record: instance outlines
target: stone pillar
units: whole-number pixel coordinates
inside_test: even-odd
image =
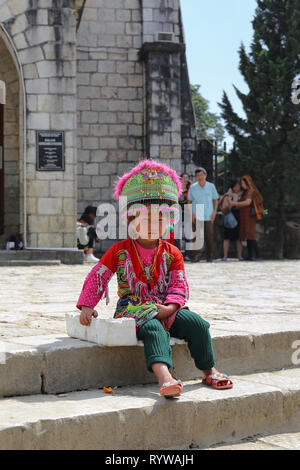
[[[175,43],[152,42],[154,43],[145,43],[142,50],[141,57],[145,62],[146,70],[146,101],[147,105],[146,109],[147,137],[147,154],[152,158],[168,163],[177,171],[181,172],[181,58],[181,53],[184,48],[183,44]]]

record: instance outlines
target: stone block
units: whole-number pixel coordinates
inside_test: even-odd
[[[96,151],[92,151],[91,154],[90,158],[91,162],[95,162],[102,163],[106,161],[107,161],[108,150],[97,150]]]
[[[84,188],[91,187],[91,176],[89,176],[83,175],[85,176],[79,175],[78,178],[78,188]]]
[[[107,136],[108,134],[108,126],[105,124],[97,125],[93,125],[93,123],[90,127],[90,135],[93,136]]]
[[[107,82],[107,75],[104,73],[100,73],[96,72],[98,73],[92,73],[90,77],[92,86],[105,86],[110,82]]]
[[[62,210],[62,199],[60,198],[55,198],[51,197],[53,198],[39,198],[38,201],[38,214],[43,215],[53,215],[60,214]]]
[[[98,8],[98,18],[100,22],[114,22],[116,18],[115,14],[119,13],[113,8],[104,8],[100,7],[102,8]],[[94,19],[96,18],[95,16]]]
[[[12,344],[0,340],[1,361],[0,359],[0,396],[5,397],[5,396],[22,395],[40,393],[42,382],[41,374],[42,366],[42,354],[35,354],[34,347]]]
[[[48,77],[56,77],[57,75],[57,63],[54,61],[41,61],[36,64],[39,76],[39,77],[43,78]]]
[[[54,128],[65,129],[65,130],[69,129],[69,130],[77,128],[76,127],[76,118],[75,113],[52,113],[50,116],[51,127]]]
[[[52,77],[54,78],[49,78],[49,92],[51,93],[64,94],[75,94],[76,92],[76,82],[75,78],[66,78],[62,77],[58,78],[57,76],[56,78]]]
[[[105,32],[109,34],[112,34],[123,35],[125,31],[125,25],[123,22],[119,22],[113,21],[115,22],[105,22]],[[99,26],[98,27],[99,29]]]
[[[47,95],[39,94],[37,97],[38,106],[38,110],[44,112],[57,112],[62,111],[63,107],[62,106],[62,98],[61,96],[53,95],[45,94]]]
[[[19,50],[24,49],[28,47],[28,44],[23,33],[19,33],[14,37],[14,41],[17,49]]]
[[[95,99],[97,100],[91,100],[91,106],[92,110],[97,111],[108,111],[109,109],[109,104],[108,100],[99,100]]]
[[[36,69],[36,64],[25,64],[23,67],[24,78],[27,79],[29,79],[38,78],[37,67]]]
[[[100,189],[96,188],[90,189],[92,188],[87,188],[82,190],[83,198],[85,200],[90,202],[88,203],[95,203],[92,201],[100,201]]]
[[[100,137],[100,147],[103,149],[117,149],[118,147],[118,145],[117,138],[111,137]]]
[[[86,149],[98,149],[99,145],[99,139],[96,137],[83,137],[83,148]]]
[[[131,35],[140,35],[142,32],[142,24],[137,22],[135,23],[131,22],[126,24],[126,34]],[[145,23],[144,28],[148,25],[146,24]]]
[[[90,111],[83,111],[81,114],[81,122],[90,123],[97,123],[98,121],[98,112]]]
[[[126,9],[120,9],[116,10],[116,17],[117,21],[124,22],[129,22],[131,18],[131,14],[130,10]]]
[[[100,188],[109,187],[110,185],[110,183],[109,176],[106,176],[107,174],[106,172],[106,175],[105,174],[100,176],[92,176],[92,187],[95,188]],[[101,172],[102,170],[102,164],[101,166]],[[106,163],[105,166],[109,164],[107,163]]]
[[[1,22],[4,22],[8,20],[12,17],[12,13],[8,7],[7,4],[2,4],[4,5],[0,5],[0,14]]]
[[[11,29],[11,33],[13,36],[18,34],[26,30],[27,26],[28,26],[28,22],[26,17],[25,14],[22,14],[18,16],[13,23]],[[2,15],[0,10],[0,15],[1,21],[4,21]]]
[[[34,180],[32,181],[28,181],[27,184],[27,192],[28,196],[35,197],[42,197],[49,196],[49,183],[44,181],[40,181]]]
[[[135,320],[130,318],[114,319],[107,319],[93,318],[89,327],[86,327],[80,324],[80,314],[66,314],[66,327],[68,335],[71,337],[95,343],[101,346],[109,346],[113,347],[120,346],[133,346],[137,345]]]
[[[44,78],[39,79],[25,80],[25,84],[26,92],[29,94],[48,94],[49,89],[48,88],[48,79]]]
[[[51,181],[50,184],[50,196],[53,197],[73,197],[75,192],[74,186],[74,182],[60,181]]]
[[[109,128],[109,135],[114,136],[126,136],[128,132],[127,130],[127,126],[125,125],[118,124],[116,125],[110,125]]]
[[[138,0],[125,0],[124,3],[124,8],[127,9],[136,9],[136,10],[140,8],[140,1]],[[156,7],[157,7],[157,1],[155,0],[152,1],[154,2]],[[145,6],[144,4],[143,6]]]
[[[103,89],[99,88],[101,87],[82,86],[78,86],[78,97],[84,99],[90,98],[91,99],[95,99],[100,98],[103,93]]]
[[[86,175],[98,175],[99,167],[100,166],[96,163],[84,163],[83,168],[83,174]]]
[[[98,72],[103,73],[114,73],[116,69],[116,65],[115,61],[111,61],[101,60],[102,61],[98,61]]]
[[[33,46],[44,43],[45,42],[51,42],[55,40],[54,30],[55,29],[49,26],[34,26],[36,27],[32,27],[26,31],[26,38],[31,46]]]
[[[49,231],[49,220],[48,216],[44,216],[30,215],[28,218],[28,227],[30,232],[44,233],[48,233]]]

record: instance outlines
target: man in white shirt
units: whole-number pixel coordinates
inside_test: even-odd
[[[199,168],[195,173],[197,182],[190,186],[188,197],[188,202],[191,206],[191,217],[194,226],[196,223],[196,210],[197,204],[202,204],[204,208],[204,235],[205,241],[207,262],[213,262],[213,247],[214,233],[213,229],[218,207],[219,195],[214,184],[207,181],[207,171],[203,168]],[[201,254],[201,250],[194,251],[194,260],[199,261]]]

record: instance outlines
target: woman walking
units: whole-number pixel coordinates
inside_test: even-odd
[[[256,221],[261,219],[264,212],[263,202],[263,198],[261,194],[254,184],[251,176],[247,175],[241,178],[241,187],[243,191],[242,197],[240,202],[230,202],[230,206],[240,209],[240,233],[239,237],[241,242],[247,242],[248,254],[248,261],[258,260],[262,259],[260,253],[256,239]]]

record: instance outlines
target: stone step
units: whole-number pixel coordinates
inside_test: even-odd
[[[53,266],[60,265],[62,261],[58,260],[8,260],[6,261],[0,261],[0,266]]]
[[[0,260],[1,266],[10,266],[9,261],[41,261],[59,260],[65,264],[83,264],[84,260],[84,254],[82,250],[72,249],[25,249],[17,251],[11,250],[0,250]]]
[[[154,375],[146,371],[143,346],[102,347],[89,342],[71,338],[62,334],[10,338],[5,341],[0,341],[0,396],[11,396],[47,393],[60,393],[106,386],[121,386],[133,384],[150,384],[155,382]],[[212,330],[212,334],[218,369],[230,375],[237,374],[247,374],[261,371],[278,370],[296,366],[297,350],[293,349],[300,339],[300,329],[284,331],[284,325],[280,331],[276,323],[272,327],[268,326],[269,332],[252,334]],[[187,345],[179,340],[173,347],[173,374],[184,381],[199,378],[200,373],[190,356]]]
[[[97,449],[113,450],[158,449],[174,449],[191,447],[206,448],[219,443],[231,443],[260,434],[273,434],[285,431],[299,425],[300,411],[300,368],[286,371],[256,374],[248,376],[232,377],[235,384],[233,389],[220,391],[204,386],[198,381],[191,381],[185,384],[181,398],[167,400],[159,395],[158,385],[139,386],[116,388],[114,395],[107,395],[100,389],[57,395],[35,395],[24,397],[4,398],[0,400],[0,449],[12,450]]]

